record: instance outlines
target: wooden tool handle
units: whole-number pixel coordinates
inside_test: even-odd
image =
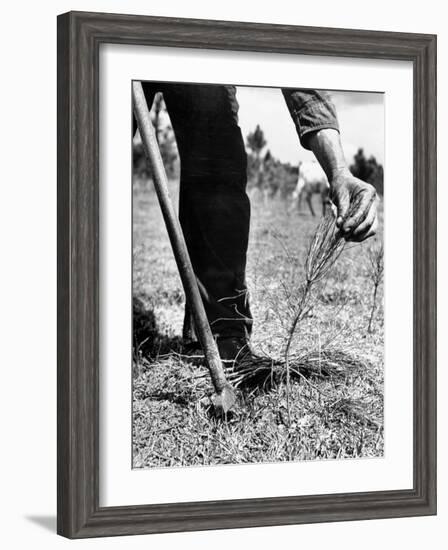
[[[183,234],[178,217],[175,211],[169,194],[167,178],[155,133],[142,87],[140,81],[132,81],[133,107],[146,155],[152,167],[154,184],[180,275],[187,299],[191,305],[197,336],[204,352],[206,363],[209,369],[215,390],[219,394],[226,388],[232,388],[227,381],[217,347],[210,328]]]

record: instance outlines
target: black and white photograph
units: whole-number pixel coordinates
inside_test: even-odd
[[[73,543],[77,549],[237,550],[244,549],[379,550],[397,542],[406,550],[445,548],[448,513],[448,440],[443,419],[447,417],[448,353],[443,336],[448,327],[448,246],[448,216],[436,214],[448,201],[448,168],[442,154],[447,148],[448,32],[442,3],[429,0],[417,11],[386,0],[363,6],[354,0],[310,2],[242,2],[102,0],[39,3],[21,0],[4,5],[2,39],[2,300],[2,542],[4,549],[65,550]]]
[[[132,150],[132,293],[133,309],[132,352],[132,465],[133,469],[267,463],[291,461],[365,459],[384,456],[384,311],[383,296],[384,262],[383,234],[384,190],[384,93],[173,82],[133,81],[129,109],[133,111]]]

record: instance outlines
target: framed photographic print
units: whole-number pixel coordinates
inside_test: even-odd
[[[72,12],[58,16],[58,534],[73,538],[425,515],[436,514],[436,36],[111,14]]]

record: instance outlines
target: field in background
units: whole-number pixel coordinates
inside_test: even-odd
[[[223,420],[214,418],[207,395],[212,390],[204,368],[187,361],[181,355],[181,336],[184,298],[178,274],[151,183],[134,183],[133,271],[134,321],[133,402],[133,466],[137,468],[303,460],[322,458],[377,457],[383,454],[383,290],[379,285],[376,309],[370,333],[368,327],[372,306],[373,286],[368,252],[382,243],[382,215],[378,236],[361,244],[348,244],[334,267],[317,289],[315,305],[301,324],[294,345],[296,351],[318,357],[327,350],[347,358],[347,366],[337,364],[343,374],[296,379],[292,383],[290,397],[291,408],[288,416],[286,386],[282,382],[268,391],[256,391],[252,395],[242,394],[240,406],[236,413]],[[290,269],[291,251],[302,267],[308,245],[319,220],[306,212],[289,211],[290,204],[280,199],[265,200],[255,193],[252,197],[252,217],[247,275],[254,322],[253,343],[256,350],[278,359],[285,340],[285,329],[282,325],[282,289]],[[303,281],[300,268],[297,275],[297,286]],[[172,183],[173,197],[177,196],[176,185]]]

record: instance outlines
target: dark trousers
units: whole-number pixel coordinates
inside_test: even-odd
[[[249,336],[252,325],[245,276],[250,217],[250,204],[246,192],[247,175],[246,170],[247,161],[243,138],[238,123],[238,105],[236,99],[236,90],[234,86],[159,83],[146,82],[142,85],[150,109],[156,92],[162,92],[173,127],[178,147],[181,165],[179,217],[208,318],[215,336]],[[187,303],[184,327],[184,337],[194,339],[189,308]]]

